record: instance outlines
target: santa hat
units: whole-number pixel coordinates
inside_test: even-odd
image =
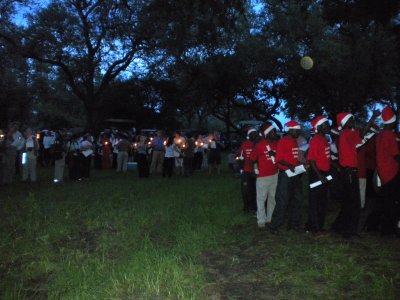
[[[264,124],[261,129],[261,134],[265,139],[269,132],[270,132],[274,129],[276,128],[271,124]]]
[[[312,127],[315,132],[317,132],[317,127],[328,121],[328,119],[326,119],[326,118],[322,116],[319,116],[317,117],[310,122]]]
[[[258,131],[254,128],[251,128],[247,130],[247,134],[246,138],[249,139],[250,138],[250,134],[253,132],[257,132]]]
[[[301,129],[300,125],[295,121],[293,120],[290,121],[285,124],[285,126],[289,129]]]
[[[396,116],[392,109],[389,107],[387,106],[382,110],[381,117],[384,124],[388,124],[392,123],[396,121]]]
[[[338,128],[340,131],[350,118],[354,116],[351,113],[347,112],[343,112],[338,114],[337,115],[337,122]]]

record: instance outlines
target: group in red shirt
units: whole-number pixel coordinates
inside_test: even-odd
[[[398,137],[393,130],[394,115],[385,108],[382,112],[382,117],[385,127],[372,141],[367,142],[365,136],[375,119],[380,113],[375,110],[371,119],[363,129],[356,129],[354,117],[351,113],[340,113],[337,117],[337,124],[340,131],[336,146],[338,150],[338,160],[331,157],[331,145],[326,136],[330,131],[330,126],[328,120],[322,116],[317,117],[311,121],[315,134],[310,140],[307,152],[307,161],[305,166],[308,170],[310,183],[308,220],[305,228],[319,236],[327,235],[324,230],[324,226],[329,186],[328,182],[337,181],[339,177],[333,176],[332,169],[339,174],[341,184],[343,188],[341,195],[341,209],[331,228],[334,232],[341,234],[345,237],[353,237],[358,235],[361,204],[359,178],[366,178],[365,170],[367,163],[366,152],[374,156],[376,146],[376,165],[378,176],[382,186],[380,197],[385,198],[380,209],[380,216],[382,232],[392,232],[395,227],[394,223],[400,219],[399,188],[399,159],[400,155]],[[300,125],[293,120],[285,124],[289,133],[278,140],[275,129],[270,123],[266,123],[261,129],[261,140],[256,142],[249,140],[243,143],[240,149],[240,155],[243,159],[243,173],[258,177],[256,181],[257,202],[257,222],[259,227],[264,228],[266,223],[270,223],[271,233],[277,233],[288,212],[288,227],[297,231],[301,231],[302,192],[301,177],[298,173],[292,173],[300,167],[298,138],[300,134]],[[375,156],[371,160],[375,166]],[[268,199],[266,212],[265,204]]]

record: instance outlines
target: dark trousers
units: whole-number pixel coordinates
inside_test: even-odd
[[[301,213],[303,201],[302,198],[301,175],[299,175],[292,177],[288,177],[284,170],[279,170],[277,187],[275,199],[276,201],[276,205],[272,216],[271,225],[271,229],[276,230],[283,224],[285,215],[288,210],[288,224],[289,228],[300,229],[301,225]]]
[[[187,176],[191,176],[193,173],[193,162],[194,158],[192,157],[184,157],[183,159],[184,175]]]
[[[15,173],[16,175],[20,175],[21,173],[21,165],[22,155],[22,151],[17,151],[17,153],[15,161]]]
[[[256,194],[256,178],[253,174],[244,172],[241,175],[241,189],[243,204],[243,210],[246,211],[256,211],[257,209]]]
[[[146,154],[137,154],[138,169],[139,177],[149,177],[149,165]]]
[[[175,159],[175,157],[164,157],[163,168],[163,177],[167,177],[165,176],[171,177],[172,175]]]
[[[194,155],[194,159],[193,163],[194,167],[194,170],[200,170],[202,166],[203,158],[203,153],[201,152],[196,152]]]
[[[310,188],[309,195],[308,220],[306,225],[306,229],[313,232],[318,232],[323,230],[325,220],[327,203],[328,199],[328,193],[329,183],[326,183],[313,188]],[[317,175],[317,173],[310,167],[309,178],[309,182],[310,184],[320,180]],[[326,177],[329,173],[327,172],[320,171],[321,174]]]
[[[373,209],[371,213],[368,217],[364,228],[368,231],[380,231],[382,235],[395,234],[397,228],[397,224],[400,219],[400,194],[399,190],[400,182],[400,172],[398,172],[397,176],[382,186],[374,205]]]
[[[357,169],[351,168],[346,168],[342,171],[341,178],[343,186],[344,193],[342,198],[340,211],[338,216],[332,225],[332,230],[345,236],[349,236],[357,234],[361,208],[360,197],[359,182],[357,173]]]
[[[81,156],[79,155],[73,155],[71,154],[69,158],[68,164],[69,172],[69,179],[72,180],[77,180],[81,178],[82,178],[82,165]]]
[[[118,155],[117,153],[113,153],[112,158],[112,169],[117,169],[117,159]]]
[[[89,178],[90,176],[91,164],[92,156],[90,156],[86,157],[82,155],[81,159],[82,163],[82,177],[85,178]]]

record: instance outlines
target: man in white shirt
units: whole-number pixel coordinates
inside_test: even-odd
[[[46,131],[43,140],[43,155],[44,165],[47,166],[51,163],[51,159],[50,150],[54,143],[55,138],[51,135],[50,131]]]
[[[37,154],[39,149],[39,145],[36,139],[32,134],[32,130],[28,128],[25,132],[25,136],[23,152],[21,157],[22,161],[22,180],[27,181],[29,177],[31,182],[36,182],[37,178],[36,166],[37,162]]]

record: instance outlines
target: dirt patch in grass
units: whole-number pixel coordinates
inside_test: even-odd
[[[275,287],[268,283],[268,279],[265,273],[265,261],[274,256],[273,241],[278,238],[269,234],[264,230],[259,230],[250,225],[241,225],[231,229],[236,232],[253,236],[245,242],[238,241],[216,251],[208,251],[203,254],[201,258],[201,263],[206,266],[207,275],[211,284],[204,289],[202,298],[207,299],[267,299],[279,299],[274,297],[279,295],[279,288]]]
[[[277,236],[270,233],[268,229],[260,230],[252,224],[236,226],[230,230],[236,235],[235,240],[215,250],[210,250],[202,254],[200,262],[205,268],[209,284],[203,290],[201,299],[285,299],[325,297],[333,292],[338,294],[338,298],[358,298],[370,288],[370,279],[362,275],[357,283],[346,282],[342,279],[351,274],[338,275],[334,268],[346,269],[349,257],[353,258],[355,266],[360,266],[352,274],[357,276],[364,271],[379,274],[375,277],[389,278],[386,288],[374,295],[388,296],[399,293],[399,282],[394,270],[386,269],[382,267],[386,260],[400,267],[399,257],[391,250],[399,249],[400,243],[396,240],[379,238],[363,233],[362,238],[349,241],[333,235],[322,239],[305,233],[283,232]],[[379,246],[389,251],[388,257],[378,251]]]

